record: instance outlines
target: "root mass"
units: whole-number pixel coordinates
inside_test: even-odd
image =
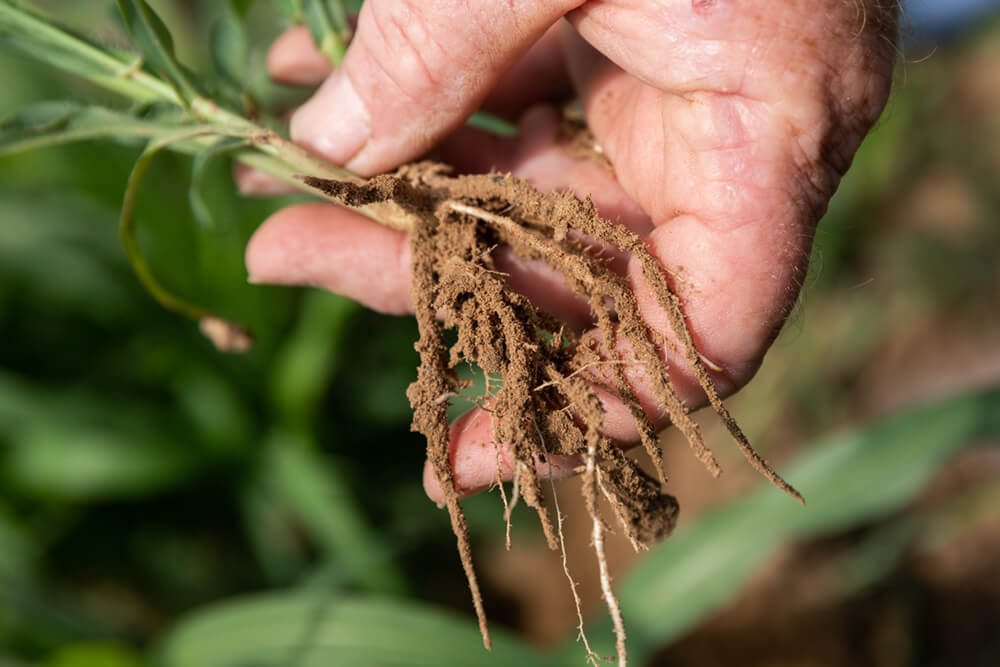
[[[415,346],[421,358],[417,379],[406,392],[414,411],[412,429],[427,437],[427,454],[443,491],[485,644],[491,644],[449,453],[448,400],[462,389],[454,368],[464,362],[477,365],[489,377],[500,377],[499,388],[485,398],[492,413],[495,442],[504,444],[514,459],[519,495],[536,511],[550,548],[561,548],[560,519],[553,523],[541,487],[548,455],[577,456],[583,465],[585,505],[591,517],[602,588],[617,634],[618,664],[625,663],[624,624],[608,578],[602,535],[610,526],[599,510],[598,496],[607,498],[631,544],[638,550],[670,534],[679,514],[677,500],[661,491],[667,477],[653,424],[638,403],[624,371],[625,364],[641,364],[657,402],[686,437],[696,455],[714,476],[720,469],[672,384],[668,365],[661,354],[662,335],[648,327],[625,280],[585,248],[581,236],[635,255],[710,403],[749,462],[771,482],[800,501],[801,497],[756,453],[722,403],[689,332],[679,299],[672,291],[662,266],[634,233],[601,217],[592,203],[567,193],[543,194],[522,179],[500,174],[451,176],[444,165],[422,162],[361,183],[305,177],[304,182],[341,204],[388,219],[410,231],[413,300],[420,336]],[[507,286],[492,257],[492,250],[505,244],[522,257],[542,260],[561,273],[568,287],[589,300],[603,342],[598,349],[595,337],[581,338]],[[599,386],[628,405],[644,448],[656,468],[659,480],[652,478],[600,431],[604,412],[593,387]],[[626,341],[634,356],[620,359],[615,342]],[[444,331],[455,329],[458,340],[448,344]]]

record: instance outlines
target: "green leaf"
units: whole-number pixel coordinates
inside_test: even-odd
[[[476,626],[465,618],[444,612],[428,605],[367,598],[344,597],[331,593],[263,594],[234,600],[202,610],[183,620],[168,636],[160,647],[153,665],[160,667],[274,667],[290,665],[305,667],[481,667],[493,665],[525,667],[546,667],[554,663],[527,648],[508,634],[494,630],[492,651],[484,650]]]
[[[360,506],[342,471],[333,460],[324,457],[310,448],[311,443],[290,433],[282,433],[273,437],[262,468],[263,482],[287,505],[320,547],[347,571],[352,578],[362,583],[370,591],[398,594],[406,589],[405,580],[393,565],[388,550],[379,537],[371,528],[359,510]]]
[[[176,59],[173,40],[164,22],[149,6],[144,0],[118,0],[117,4],[130,34],[146,60],[156,71],[173,85],[181,101],[189,104],[191,100],[199,95],[199,91],[192,81],[184,67]]]
[[[783,544],[793,540],[810,538],[855,527],[883,518],[905,506],[920,492],[943,461],[967,444],[986,437],[1000,438],[1000,387],[916,407],[868,428],[826,439],[814,445],[787,471],[787,479],[803,492],[809,504],[804,509],[770,487],[734,501],[702,517],[651,551],[624,580],[619,595],[629,634],[630,653],[638,661],[700,623],[737,594],[753,572]],[[592,642],[608,653],[609,626],[587,632]],[[567,647],[567,656],[578,647]]]
[[[304,295],[297,325],[277,354],[273,366],[272,388],[275,406],[283,421],[291,427],[308,427],[316,413],[339,363],[343,337],[351,320],[360,310],[358,304],[342,297],[314,290]]]
[[[212,57],[216,68],[227,82],[241,92],[246,89],[249,58],[249,45],[245,24],[239,11],[227,3],[223,5],[220,18],[211,32],[210,43]]]
[[[0,470],[7,485],[37,497],[75,500],[142,495],[159,490],[178,481],[190,472],[198,461],[196,450],[180,442],[182,431],[174,431],[157,410],[119,396],[102,396],[82,390],[67,390],[51,385],[30,383],[13,375],[0,373],[0,437],[7,446],[0,450]]]
[[[192,165],[192,176],[189,188],[189,201],[192,212],[196,220],[203,229],[212,229],[216,227],[211,207],[208,202],[208,194],[205,189],[211,189],[214,184],[210,179],[206,178],[209,166],[213,164],[217,159],[225,157],[235,151],[248,146],[249,142],[245,139],[233,137],[223,137],[195,155]]]
[[[186,451],[150,432],[129,434],[115,430],[38,422],[20,434],[8,449],[3,461],[3,470],[7,479],[13,481],[21,491],[42,497],[79,500],[140,495],[156,491],[181,479],[190,469],[192,460]]]

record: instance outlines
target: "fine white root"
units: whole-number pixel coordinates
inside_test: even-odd
[[[612,619],[616,640],[617,663],[619,667],[627,667],[627,657],[625,641],[626,637],[624,623],[619,602],[613,591],[604,545],[603,532],[604,528],[599,518],[596,514],[592,517],[593,531],[593,544],[598,560],[602,593]],[[594,472],[599,476],[599,471]]]
[[[582,604],[578,589],[578,584],[573,578],[569,569],[563,529],[563,523],[564,519],[560,509],[558,495],[553,477],[550,469],[548,477],[552,494],[553,505],[556,516],[557,531],[562,567],[573,596],[578,623],[578,641],[581,641],[587,654],[587,661],[595,667],[599,667],[601,657],[591,648],[584,629],[584,619],[582,611]],[[536,424],[535,428],[543,450],[549,456],[544,443],[544,439]]]
[[[568,380],[588,371],[593,368],[602,366],[623,365],[632,365],[647,366],[642,362],[635,360],[628,361],[624,360],[600,360],[586,363],[564,377],[558,380],[551,380],[536,386],[535,391],[540,391],[549,387],[555,386],[564,381]]]
[[[499,446],[494,442],[494,447],[496,455],[496,474],[495,483],[499,490],[504,508],[504,516],[506,527],[506,534],[505,547],[507,551],[511,551],[511,539],[510,535],[511,527],[511,506],[508,499],[501,475],[501,467],[502,459]]]

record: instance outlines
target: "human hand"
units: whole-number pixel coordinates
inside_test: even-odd
[[[442,159],[465,171],[508,170],[545,190],[566,188],[592,197],[604,216],[635,230],[672,274],[699,351],[723,369],[714,378],[721,393],[731,393],[751,378],[797,296],[816,225],[857,148],[886,103],[894,58],[895,9],[880,0],[807,0],[766,4],[737,0],[665,0],[641,2],[526,0],[522,2],[367,0],[360,16],[357,33],[342,65],[292,119],[293,140],[362,176],[387,171],[436,147]],[[247,250],[247,268],[254,282],[319,285],[386,313],[410,313],[409,248],[404,234],[329,204],[302,204],[279,211],[258,230]],[[510,275],[510,285],[577,329],[590,324],[588,305],[565,289],[557,275],[538,264],[499,250],[496,264]],[[486,487],[497,478],[498,457],[490,446],[492,423],[476,408],[452,425],[455,484],[466,494]],[[329,73],[303,29],[294,29],[275,42],[268,65],[274,78],[299,83],[316,83]],[[587,122],[614,169],[570,155],[553,141],[561,119],[547,103],[563,99],[574,93],[582,100]],[[634,260],[618,254],[611,265],[628,277],[647,323],[671,341],[670,327]],[[507,141],[460,127],[466,117],[479,106],[521,119],[521,136]],[[627,407],[602,391],[606,435],[625,444],[638,437]],[[665,345],[677,393],[691,406],[705,399],[682,354]],[[657,426],[664,426],[640,366],[626,371],[638,399]],[[439,502],[444,495],[428,467],[424,487]],[[509,480],[513,458],[500,456],[500,475]]]

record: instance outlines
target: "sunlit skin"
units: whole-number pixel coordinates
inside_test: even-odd
[[[881,113],[890,89],[894,57],[895,12],[886,0],[681,0],[619,1],[368,0],[359,18],[356,36],[341,67],[333,74],[303,28],[294,28],[275,41],[268,58],[269,74],[278,81],[322,87],[292,118],[292,139],[362,176],[386,171],[435,149],[437,157],[467,171],[508,170],[546,190],[567,188],[592,197],[604,215],[639,233],[672,276],[700,352],[723,369],[713,374],[721,393],[731,393],[751,379],[798,294],[816,225],[858,147]],[[316,203],[286,207],[262,224],[247,248],[247,269],[254,282],[320,286],[386,313],[410,313],[409,249],[405,235],[333,205]],[[481,490],[498,478],[489,416],[475,408],[454,423],[452,443],[456,483],[463,494]],[[497,260],[515,288],[582,331],[592,322],[586,303],[572,296],[549,269],[499,250]],[[574,96],[581,99],[587,121],[614,170],[570,154],[553,143],[559,121],[557,100]],[[614,264],[628,277],[648,324],[671,337],[665,315],[655,302],[634,259],[619,257]],[[465,118],[480,106],[519,121],[521,132],[516,139],[502,139],[462,127]],[[605,433],[626,445],[637,439],[627,408],[604,392]],[[692,406],[705,400],[679,351],[665,347],[679,393]],[[652,403],[641,366],[626,371],[644,407],[660,428],[667,425],[663,413]],[[239,173],[244,190],[265,192],[274,185],[252,171]],[[427,466],[423,479],[430,498],[441,502],[443,493]],[[500,455],[500,477],[510,479],[512,458]],[[554,474],[568,475],[574,462],[559,461]]]

